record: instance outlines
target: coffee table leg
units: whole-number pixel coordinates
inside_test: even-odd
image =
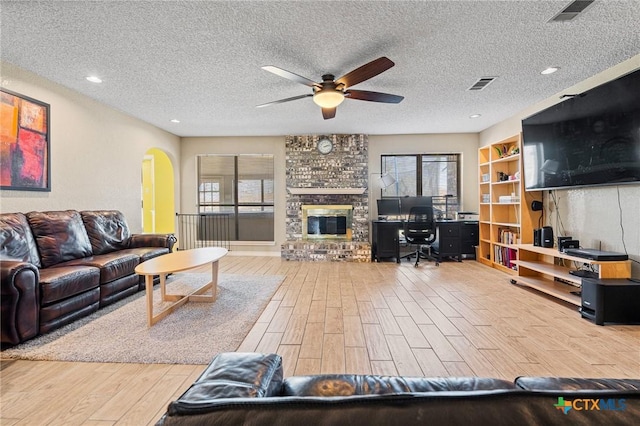
[[[160,274],[160,283],[161,299],[163,302],[166,301],[166,275],[164,274]]]
[[[214,261],[213,263],[212,261],[212,276],[211,280],[212,288],[212,296],[214,302],[217,298],[217,294],[218,272],[218,261]]]
[[[153,324],[152,320],[153,318],[153,275],[145,275],[145,286],[147,305],[147,319],[148,325],[150,328]]]

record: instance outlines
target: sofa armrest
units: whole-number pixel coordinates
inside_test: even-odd
[[[174,234],[133,234],[129,241],[129,248],[152,247],[165,247],[172,251],[173,247],[176,243],[177,239]]]
[[[219,353],[211,362],[202,374],[180,398],[169,405],[168,415],[187,415],[197,413],[218,401],[230,398],[265,398],[279,395],[281,391],[283,380],[282,358],[276,354],[246,353]]]
[[[39,332],[39,271],[33,264],[15,260],[2,260],[0,267],[1,303],[1,343],[17,344],[36,336]]]

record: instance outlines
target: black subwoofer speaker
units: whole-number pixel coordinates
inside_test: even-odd
[[[598,325],[603,325],[608,322],[626,324],[640,324],[640,284],[631,281],[627,279],[601,279],[583,278],[581,289],[581,316],[592,321]]]

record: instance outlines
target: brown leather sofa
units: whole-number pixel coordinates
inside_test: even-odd
[[[144,288],[144,278],[135,274],[134,268],[143,261],[170,252],[176,240],[173,234],[131,234],[123,214],[116,210],[94,211],[56,211],[0,214],[1,341],[3,345],[14,345],[67,324]]]
[[[586,379],[543,377],[518,377],[513,382],[499,379],[472,377],[441,377],[435,378],[340,374],[329,374],[283,378],[282,358],[275,354],[243,353],[223,353],[216,356],[198,379],[185,393],[172,403],[157,425],[362,425],[497,425],[625,425],[640,424],[640,379]]]

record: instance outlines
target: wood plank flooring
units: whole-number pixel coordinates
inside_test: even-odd
[[[485,376],[513,380],[517,375],[640,378],[640,326],[597,326],[581,318],[575,307],[510,283],[509,276],[473,261],[441,263],[440,268],[426,261],[415,269],[412,263],[357,263],[289,262],[276,257],[253,257],[227,256],[220,261],[220,273],[286,276],[284,282],[237,351],[277,352],[284,357],[285,375],[340,373],[428,376]],[[165,410],[168,403],[177,398],[198,376],[205,366],[13,361],[1,362],[0,425],[153,425]]]

